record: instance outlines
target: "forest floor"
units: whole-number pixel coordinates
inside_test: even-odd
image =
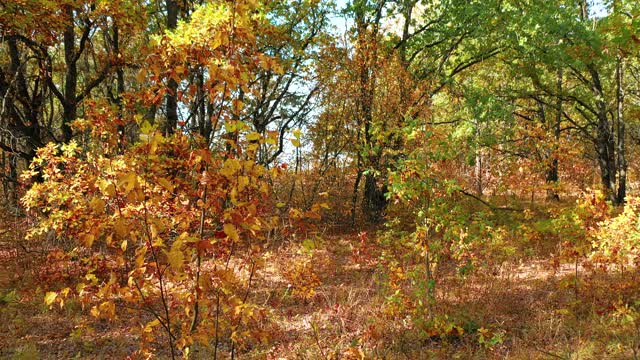
[[[434,311],[449,316],[469,329],[459,336],[445,337],[415,338],[410,319],[397,317],[385,310],[386,294],[384,279],[374,244],[368,248],[368,254],[361,254],[362,239],[358,234],[343,231],[324,236],[322,242],[316,245],[310,260],[320,281],[313,296],[305,299],[292,294],[290,285],[281,271],[304,252],[293,240],[274,247],[268,266],[255,283],[254,302],[272,308],[270,344],[246,350],[239,358],[256,359],[357,359],[361,358],[402,359],[625,359],[637,357],[640,340],[640,329],[630,329],[634,324],[625,324],[617,306],[622,296],[640,292],[635,272],[601,272],[572,264],[558,264],[552,250],[558,244],[548,244],[525,256],[515,256],[490,270],[471,275],[463,281],[454,277],[439,280]],[[108,322],[93,319],[87,310],[73,303],[62,309],[48,309],[43,302],[43,284],[34,283],[43,254],[16,245],[18,222],[6,216],[0,231],[0,358],[16,359],[125,358],[137,348],[137,338],[124,321]],[[210,358],[211,353],[205,349],[195,353],[195,358]],[[223,359],[229,355],[222,350]]]

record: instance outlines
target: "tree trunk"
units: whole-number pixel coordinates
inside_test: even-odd
[[[600,178],[606,198],[616,204],[617,204],[616,188],[616,169],[614,149],[614,143],[608,122],[605,115],[600,114],[598,122],[596,141],[596,150],[598,163],[600,170]]]
[[[600,172],[601,182],[607,199],[617,205],[616,182],[616,144],[609,120],[607,115],[608,113],[607,105],[605,101],[605,95],[598,73],[593,64],[589,64],[587,67],[592,78],[592,91],[596,99],[597,115],[597,132],[595,140],[595,145]]]
[[[483,171],[483,161],[482,150],[480,144],[480,123],[476,118],[475,123],[474,135],[475,137],[474,162],[474,183],[477,196],[482,197],[484,194]]]
[[[9,58],[9,77],[15,77],[15,83],[6,78],[4,73],[0,73],[0,96],[5,104],[4,113],[0,116],[3,128],[13,135],[3,139],[3,149],[24,159],[29,163],[34,159],[37,148],[43,146],[41,135],[39,118],[42,112],[44,94],[44,90],[36,85],[31,93],[24,72],[26,68],[21,60],[22,56],[15,38],[11,37],[7,39]],[[22,110],[17,109],[21,104]],[[17,141],[20,137],[23,141]]]
[[[362,171],[360,168],[360,161],[358,161],[356,178],[355,179],[352,197],[351,221],[352,226],[355,226],[357,217],[357,207],[358,193],[362,176]]]
[[[72,136],[72,131],[70,125],[77,117],[77,105],[76,101],[77,85],[77,69],[75,25],[74,9],[70,6],[66,6],[65,12],[67,24],[63,34],[64,54],[66,69],[65,77],[64,98],[63,108],[62,139],[63,142],[70,140]]]
[[[117,88],[116,103],[118,107],[118,115],[121,121],[124,116],[123,110],[123,100],[122,96],[125,91],[124,69],[121,63],[122,59],[122,55],[120,52],[119,29],[117,22],[113,26],[113,49],[117,64],[116,73]],[[125,126],[122,122],[117,125],[118,134],[120,141],[119,145],[122,150],[126,137],[125,130]]]
[[[366,155],[363,159],[363,167],[369,169],[365,176],[365,181],[363,203],[363,211],[369,220],[375,222],[380,221],[388,203],[385,195],[387,191],[386,184],[379,187],[378,183],[384,179],[378,179],[379,171],[385,171],[380,167],[381,156],[375,148],[373,130],[373,111],[376,77],[375,71],[378,54],[377,40],[382,12],[385,1],[381,0],[377,4],[376,12],[372,19],[367,19],[364,9],[360,8],[356,13],[357,44],[356,53],[359,69],[359,84],[357,126],[363,137],[357,136],[362,140],[361,144]]]
[[[616,103],[617,107],[616,111],[617,129],[617,169],[618,175],[617,204],[624,204],[626,197],[626,185],[627,169],[628,165],[626,160],[625,147],[625,125],[623,113],[624,111],[624,99],[623,76],[623,60],[619,54],[616,60]]]
[[[616,143],[610,122],[607,116],[608,112],[605,94],[597,69],[593,63],[587,63],[587,69],[591,77],[592,93],[596,100],[597,118],[596,136],[594,142],[598,163],[600,170],[600,178],[606,198],[614,204],[618,204],[618,198],[616,190],[616,174],[617,170],[616,159]],[[580,16],[582,21],[589,21],[589,6],[586,0],[580,0]]]
[[[167,135],[174,133],[177,125],[178,119],[177,92],[178,84],[172,77],[168,82],[168,91],[165,98],[166,100],[166,121],[164,131]],[[167,18],[167,28],[170,30],[176,29],[177,25],[179,8],[176,0],[166,0]]]
[[[558,149],[560,137],[560,128],[562,117],[562,89],[563,73],[561,68],[559,68],[557,74],[557,91],[558,95],[556,101],[556,115],[553,127],[554,143],[552,148],[551,157],[552,157],[547,170],[546,177],[547,187],[548,185],[547,194],[547,200],[559,201],[560,199],[557,189],[557,185],[559,180],[559,170]]]
[[[375,175],[371,173],[366,173],[365,178],[363,208],[366,215],[370,222],[377,223],[383,219],[385,210],[388,204],[386,197],[388,190],[386,184],[379,187],[377,184],[377,179]]]

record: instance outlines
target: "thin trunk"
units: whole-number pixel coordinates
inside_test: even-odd
[[[618,199],[616,189],[616,174],[617,170],[616,161],[616,143],[614,136],[613,130],[608,118],[608,107],[605,98],[605,93],[596,66],[592,63],[587,63],[587,69],[591,77],[591,90],[596,100],[597,120],[595,143],[594,142],[600,173],[600,178],[606,198],[613,203],[617,205]],[[587,0],[580,0],[580,17],[583,22],[589,21],[589,10]]]
[[[210,117],[207,116],[208,94],[206,94],[204,87],[205,80],[204,79],[204,70],[200,69],[197,76],[197,85],[196,108],[196,117],[197,127],[201,136],[205,139],[207,144],[210,142],[211,136],[211,122]]]
[[[474,163],[474,173],[476,192],[477,196],[482,197],[484,188],[483,187],[483,181],[482,177],[483,167],[483,159],[479,143],[479,138],[480,132],[479,128],[479,124],[476,120],[475,128],[476,146],[474,153],[475,158]]]
[[[178,115],[177,94],[178,84],[172,77],[168,82],[168,87],[166,97],[166,121],[164,130],[165,134],[174,134],[178,120]],[[166,0],[167,20],[167,28],[170,30],[176,29],[177,25],[179,8],[176,0]]]
[[[404,22],[402,36],[399,49],[398,47],[401,62],[406,69],[408,66],[406,52],[406,46],[410,36],[410,26],[412,19],[413,8],[415,4],[415,0],[405,0],[403,11]]]
[[[607,199],[617,205],[616,186],[616,144],[608,117],[608,108],[605,99],[605,94],[600,79],[599,74],[592,63],[587,65],[588,69],[592,78],[592,88],[593,94],[596,98],[596,104],[598,115],[597,123],[596,148],[598,162],[600,169],[601,181]]]
[[[353,192],[352,197],[351,222],[351,226],[355,226],[357,217],[357,202],[359,189],[362,176],[362,171],[360,167],[360,159],[358,159],[357,168],[357,172],[354,184]]]
[[[125,91],[124,69],[121,64],[122,56],[120,52],[119,41],[119,28],[117,22],[113,27],[113,43],[114,55],[116,58],[117,68],[116,72],[117,90],[116,102],[118,107],[118,116],[122,119],[124,115],[123,112],[123,107],[122,96]],[[120,140],[120,147],[124,146],[125,135],[125,127],[123,123],[117,124],[117,129]]]
[[[588,20],[588,5],[586,0],[581,0],[580,3],[580,16],[582,21],[584,21]]]
[[[2,183],[3,185],[3,192],[5,203],[9,203],[10,199],[9,194],[9,178],[7,173],[6,172],[7,167],[6,164],[7,163],[6,158],[6,152],[2,151],[1,152],[1,156],[2,154],[0,165],[2,167],[3,171]]]
[[[557,185],[559,180],[559,168],[558,151],[560,136],[560,128],[562,117],[562,97],[559,95],[556,99],[556,116],[553,125],[554,144],[552,148],[551,157],[552,157],[547,170],[546,179],[548,188],[547,191],[547,200],[559,201],[560,199],[557,189]],[[562,94],[563,71],[559,67],[557,74],[557,91],[558,95]]]
[[[369,170],[365,176],[365,180],[363,204],[363,211],[370,221],[377,222],[381,219],[388,202],[385,196],[387,189],[386,184],[381,185],[377,184],[385,181],[377,172],[381,170],[381,156],[375,148],[373,130],[373,110],[375,90],[375,64],[377,60],[377,43],[381,16],[385,1],[381,0],[377,4],[376,11],[373,18],[367,19],[363,8],[356,12],[356,25],[358,37],[356,55],[359,67],[359,84],[360,92],[358,96],[358,129],[363,128],[362,144],[367,156],[363,158],[363,167]]]
[[[26,67],[22,61],[22,56],[16,38],[9,37],[7,41],[9,57],[9,75],[15,78],[15,86],[13,81],[9,82],[0,70],[0,97],[2,97],[2,108],[0,116],[3,120],[2,125],[8,128],[14,135],[4,140],[4,150],[14,153],[30,163],[35,156],[35,150],[43,145],[41,138],[39,118],[42,114],[44,94],[44,89],[37,86],[30,92],[24,72]],[[17,141],[20,137],[25,141]],[[17,109],[22,104],[22,110]]]
[[[150,105],[146,112],[145,113],[145,120],[149,122],[151,124],[155,124],[156,119],[156,115],[158,108],[158,106],[156,105]]]
[[[122,112],[122,95],[125,91],[125,86],[124,71],[123,67],[121,63],[122,59],[122,54],[120,53],[119,40],[119,26],[115,23],[113,30],[114,55],[116,56],[118,65],[116,70],[117,80],[117,101],[120,113]]]
[[[377,183],[377,177],[372,173],[370,172],[365,175],[364,196],[364,209],[368,217],[369,221],[376,223],[382,220],[388,202],[386,198],[386,194],[388,191],[386,183],[380,186]]]
[[[5,205],[14,206],[18,203],[17,202],[16,186],[18,183],[17,174],[17,170],[18,156],[13,153],[8,153],[2,150],[2,163],[1,165],[5,172],[3,175],[3,185]]]
[[[624,110],[624,95],[623,78],[624,74],[623,61],[619,54],[616,60],[616,85],[617,89],[616,94],[617,116],[617,166],[618,178],[617,201],[618,204],[624,204],[626,197],[626,189],[627,165],[625,150],[625,133]]]
[[[195,300],[193,311],[194,314],[190,328],[190,333],[193,333],[196,329],[198,325],[200,309],[200,294],[201,290],[200,288],[201,266],[202,261],[201,256],[200,250],[198,248],[196,251],[196,274],[194,290]],[[203,205],[201,209],[199,229],[198,233],[200,241],[204,241],[204,232],[206,211],[207,193],[208,188],[205,183],[203,191]]]
[[[64,94],[63,115],[62,131],[63,135],[62,141],[67,141],[71,139],[72,135],[72,131],[70,126],[71,122],[75,120],[77,116],[77,105],[76,101],[77,85],[77,69],[75,25],[75,20],[74,9],[70,6],[66,6],[65,11],[67,24],[63,33],[64,55],[66,68]]]

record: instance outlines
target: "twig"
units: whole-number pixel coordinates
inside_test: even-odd
[[[559,359],[566,360],[566,358],[556,354],[537,348],[534,349],[542,353],[551,357]]]
[[[324,350],[321,345],[320,343],[319,336],[317,329],[317,325],[315,323],[311,322],[310,324],[314,333],[314,337],[317,345],[322,355],[322,357],[326,359],[327,357]]]
[[[457,191],[464,195],[465,195],[474,199],[478,201],[484,205],[488,207],[493,211],[509,211],[520,212],[524,211],[523,209],[508,207],[499,207],[492,204],[471,193],[470,193],[463,189],[458,189]]]

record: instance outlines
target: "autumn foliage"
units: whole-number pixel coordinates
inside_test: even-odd
[[[640,354],[640,289],[637,279],[640,262],[640,201],[638,197],[640,88],[640,6],[633,1],[495,0],[476,1],[162,0],[0,0],[0,174],[5,210],[0,211],[0,322],[9,324],[0,335],[0,355],[21,358],[55,357],[384,359],[389,358],[638,358]],[[73,350],[51,350],[64,342]]]

